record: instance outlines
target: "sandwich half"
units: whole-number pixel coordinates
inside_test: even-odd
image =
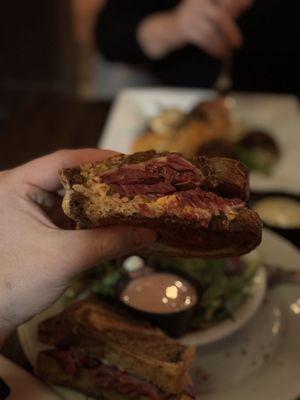
[[[158,232],[158,240],[146,251],[152,255],[184,257],[228,257],[242,255],[252,250],[260,243],[262,226],[259,215],[247,207],[249,191],[248,169],[238,161],[224,158],[186,157],[176,153],[159,153],[150,151],[127,155],[118,155],[101,162],[82,165],[76,168],[64,169],[60,171],[60,178],[66,190],[63,202],[64,213],[76,221],[79,228],[88,228],[115,225],[132,225],[152,228]]]
[[[130,317],[126,314],[103,303],[86,300],[74,304],[61,314],[43,322],[39,328],[39,340],[55,348],[39,353],[36,366],[36,374],[47,382],[52,384],[65,386],[80,391],[97,399],[114,400],[128,399],[143,400],[149,399],[154,400],[191,400],[193,396],[191,390],[191,382],[188,372],[194,356],[194,348],[184,346],[169,338],[160,330]]]

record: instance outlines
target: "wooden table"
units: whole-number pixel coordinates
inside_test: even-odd
[[[34,158],[62,148],[96,147],[110,108],[110,102],[98,101],[86,101],[72,98],[56,93],[34,93],[30,94],[18,93],[8,93],[0,92],[0,170],[10,168]],[[18,342],[16,333],[14,333],[1,350],[3,354],[28,370],[32,369],[25,357]]]
[[[69,97],[54,93],[36,93],[20,96],[11,93],[0,96],[0,170],[9,168],[50,152],[63,148],[95,147],[98,141],[110,107],[110,103],[102,101],[86,101]],[[4,120],[1,124],[1,114]]]

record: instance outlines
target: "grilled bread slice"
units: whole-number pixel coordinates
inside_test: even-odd
[[[187,157],[174,153],[159,153],[152,151],[128,155],[118,155],[98,163],[82,165],[77,168],[60,170],[61,180],[66,190],[63,205],[64,212],[71,218],[76,221],[79,228],[87,228],[114,225],[132,225],[153,228],[158,232],[158,241],[146,251],[161,256],[192,257],[218,257],[235,256],[247,253],[260,243],[262,225],[258,214],[248,208],[246,204],[249,194],[248,172],[245,166],[238,161],[224,158]]]
[[[161,331],[146,324],[131,318],[125,313],[98,301],[86,300],[75,304],[59,315],[42,322],[39,328],[39,337],[42,342],[57,347],[66,345],[81,349],[99,360],[104,360],[109,366],[115,366],[131,375],[151,383],[161,390],[171,394],[177,394],[183,392],[189,384],[190,380],[188,371],[194,356],[194,348],[185,346],[169,338]],[[37,365],[37,374],[47,379],[47,375],[43,372],[45,369],[44,362],[39,359]]]

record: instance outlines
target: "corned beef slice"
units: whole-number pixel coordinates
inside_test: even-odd
[[[205,178],[199,169],[189,162],[178,155],[174,154],[169,155],[144,162],[138,164],[124,165],[115,170],[107,172],[101,176],[102,181],[107,184],[122,197],[132,198],[137,195],[144,195],[151,198],[159,197],[177,193],[175,207],[181,207],[188,204],[192,207],[200,207],[207,210],[210,214],[216,211],[226,212],[230,208],[238,208],[245,205],[240,199],[227,199],[209,191],[205,191],[206,182]]]
[[[92,379],[99,388],[113,389],[132,398],[138,397],[143,395],[152,400],[159,400],[163,399],[170,400],[172,396],[163,392],[153,384],[122,371],[115,367],[111,366],[105,365],[99,360],[86,354],[82,349],[74,347],[69,347],[65,348],[57,348],[53,350],[49,350],[47,353],[57,361],[66,373],[75,377],[82,368],[88,370]],[[190,390],[187,387],[187,392]]]
[[[170,154],[165,157],[161,157],[138,164],[124,165],[116,170],[106,172],[102,177],[102,181],[108,184],[117,192],[122,196],[133,197],[138,194],[154,194],[165,195],[173,193],[177,191],[191,189],[201,186],[204,178],[198,169],[192,164],[179,156],[174,154]]]

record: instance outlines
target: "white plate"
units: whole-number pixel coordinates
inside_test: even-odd
[[[251,400],[296,400],[300,398],[300,383],[299,376],[300,354],[299,338],[300,324],[300,311],[299,286],[285,285],[269,292],[265,302],[253,319],[239,332],[216,344],[203,347],[199,347],[196,361],[194,365],[193,375],[199,400],[230,400],[234,399]]]
[[[251,126],[264,128],[272,133],[279,144],[282,154],[281,158],[275,168],[271,177],[267,177],[256,173],[251,174],[251,189],[264,191],[277,190],[300,193],[300,176],[297,172],[299,168],[300,126],[300,116],[298,103],[296,98],[292,96],[252,94],[232,94],[236,104],[235,114]],[[100,141],[99,147],[116,150],[125,153],[131,153],[134,140],[142,131],[150,117],[155,115],[163,107],[178,107],[183,110],[188,110],[198,101],[212,97],[216,94],[210,90],[164,89],[160,88],[148,89],[128,89],[121,92],[114,105]]]
[[[194,369],[195,381],[201,393],[200,400],[206,400],[253,399],[253,390],[262,390],[266,386],[269,394],[263,397],[263,393],[255,400],[292,400],[296,392],[300,393],[300,384],[295,367],[297,361],[299,367],[300,359],[300,347],[298,343],[300,328],[300,300],[298,309],[296,304],[291,312],[291,304],[295,303],[300,292],[298,287],[294,290],[285,288],[272,292],[264,306],[251,318],[252,313],[248,314],[248,324],[233,335],[214,344],[199,347],[199,357],[196,361]],[[299,266],[300,256],[299,251],[288,242],[270,231],[264,231],[262,244],[257,251],[266,260],[271,263],[275,263],[287,269],[295,269]],[[38,352],[48,347],[38,342],[37,331],[37,326],[43,320],[62,311],[62,303],[58,303],[18,328],[18,332],[21,345],[30,362],[34,365]],[[272,397],[272,376],[271,371],[277,374],[282,373],[287,384],[280,387],[281,397]],[[65,400],[86,400],[88,397],[70,390],[57,387],[53,389]],[[211,339],[208,336],[204,342],[208,343]],[[208,329],[207,334],[212,335]],[[227,336],[229,331],[224,331]]]
[[[251,400],[297,400],[300,396],[300,382],[299,378],[300,354],[299,338],[300,326],[300,290],[299,285],[284,285],[269,291],[263,305],[246,325],[234,334],[214,344],[199,347],[193,370],[193,376],[199,400],[230,400],[234,399]],[[300,252],[287,241],[270,231],[264,231],[263,238],[263,244],[259,249],[260,255],[271,264],[279,265],[288,270],[299,269],[300,261]]]

